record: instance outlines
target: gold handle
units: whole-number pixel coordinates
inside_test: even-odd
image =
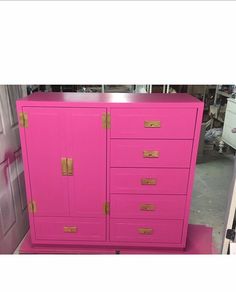
[[[151,235],[153,233],[153,229],[151,228],[139,228],[138,230],[140,234],[149,235]]]
[[[77,227],[75,226],[65,226],[64,228],[64,232],[67,233],[76,233],[77,231]]]
[[[140,210],[143,211],[155,211],[155,206],[152,204],[144,204],[140,206]]]
[[[156,185],[157,182],[156,179],[152,178],[145,178],[141,179],[141,184],[144,185]]]
[[[158,158],[160,153],[159,151],[152,151],[144,150],[143,153],[143,157],[146,158]]]
[[[67,174],[68,176],[72,176],[73,174],[73,159],[71,158],[67,158]]]
[[[67,159],[64,157],[62,157],[61,160],[61,167],[62,175],[65,176],[67,175]]]
[[[159,121],[144,121],[144,127],[147,128],[160,128],[161,126],[161,122]]]

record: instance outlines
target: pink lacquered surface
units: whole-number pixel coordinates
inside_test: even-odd
[[[70,214],[71,216],[105,218],[103,207],[106,200],[106,130],[102,126],[102,115],[106,113],[106,109],[100,108],[81,108],[73,109],[67,109],[68,113],[68,119],[67,152],[67,156],[73,158],[74,164],[74,175],[68,177],[70,194]]]
[[[166,243],[164,242],[173,243],[178,243],[181,241],[183,221],[181,220],[159,220],[127,219],[111,219],[110,230],[110,240],[116,242],[122,241],[133,242],[153,242]],[[152,229],[152,234],[140,234],[139,229],[141,228],[148,228]]]
[[[36,217],[35,220],[35,231],[36,239],[53,240],[75,240],[104,241],[105,239],[105,219],[99,218],[78,218],[70,217],[72,218],[60,217],[57,218],[53,217]],[[71,233],[64,232],[64,227],[69,227],[77,227],[77,232]]]
[[[38,108],[31,107],[27,109],[28,118],[30,122],[27,129],[25,129],[25,137],[27,145],[27,151],[30,180],[31,192],[32,199],[37,203],[37,211],[34,216],[69,216],[69,211],[68,180],[61,175],[61,157],[64,157],[66,153],[66,145],[65,141],[66,129],[64,122],[64,118],[66,114],[66,110],[62,108]]]
[[[182,195],[139,195],[137,196],[126,194],[124,198],[124,194],[120,195],[112,194],[111,199],[110,218],[132,218],[155,219],[183,219],[184,215],[186,196]],[[147,210],[147,204],[150,207]]]
[[[194,131],[196,118],[196,109],[191,109],[165,108],[161,109],[157,108],[152,108],[148,109],[111,109],[112,122],[111,133],[111,138],[135,138],[168,139],[192,139],[194,135]],[[160,121],[160,127],[156,128],[148,128],[144,126],[145,121]]]
[[[190,167],[191,154],[192,150],[192,140],[143,140],[111,139],[111,167],[173,167],[186,168]],[[158,151],[158,157],[152,158],[145,158],[143,152],[146,151]]]
[[[132,168],[110,168],[111,179],[110,190],[111,193],[138,194],[186,194],[187,190],[188,179],[189,171],[188,169],[164,169]],[[142,185],[141,180],[147,178],[156,179],[156,185]]]

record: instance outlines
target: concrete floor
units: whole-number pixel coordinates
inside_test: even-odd
[[[226,207],[228,202],[228,192],[232,177],[234,162],[234,158],[233,154],[220,154],[216,151],[212,150],[205,153],[203,162],[196,165],[194,188],[192,198],[190,221],[193,224],[203,224],[213,228],[213,239],[216,249],[220,252],[224,228]]]

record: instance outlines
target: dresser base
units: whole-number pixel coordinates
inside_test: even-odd
[[[189,224],[186,248],[184,249],[166,249],[146,248],[144,249],[131,247],[129,248],[123,248],[105,247],[107,246],[102,247],[74,246],[51,245],[45,246],[47,245],[31,245],[30,233],[27,234],[20,247],[19,252],[21,254],[209,254],[218,253],[215,249],[213,245],[212,238],[212,228],[207,227],[203,225],[195,225]]]

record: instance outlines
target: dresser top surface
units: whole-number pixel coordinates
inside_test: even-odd
[[[49,92],[37,92],[17,101],[18,104],[23,106],[32,105],[38,106],[43,103],[44,105],[48,104],[59,105],[66,103],[75,104],[73,103],[93,104],[91,103],[102,105],[124,104],[147,105],[151,103],[152,105],[157,104],[167,104],[167,103],[190,106],[200,106],[201,102],[197,98],[185,93],[179,94],[178,93],[174,94],[150,93],[81,93]]]

